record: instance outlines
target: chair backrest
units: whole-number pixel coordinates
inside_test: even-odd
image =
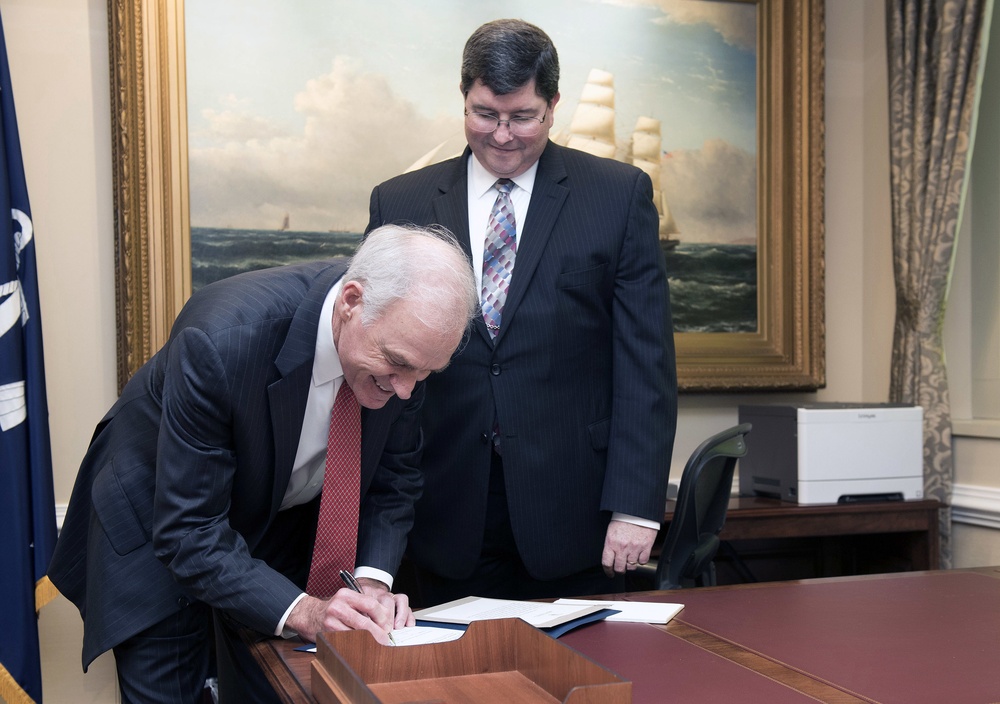
[[[751,430],[751,424],[745,423],[728,429],[707,439],[692,453],[681,476],[675,508],[658,561],[655,580],[657,589],[676,589],[689,586],[707,586],[715,583],[713,560],[719,547],[718,535],[724,524],[730,496],[736,461],[747,453],[746,436]]]

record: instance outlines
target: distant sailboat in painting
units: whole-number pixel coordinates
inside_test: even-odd
[[[288,212],[284,216],[282,223],[278,231],[284,232],[289,230],[290,222],[290,218]]]

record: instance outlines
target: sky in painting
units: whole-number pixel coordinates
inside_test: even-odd
[[[367,221],[368,194],[377,183],[405,170],[437,145],[444,144],[443,156],[464,147],[459,69],[462,48],[468,35],[483,22],[500,17],[519,17],[538,25],[551,36],[560,55],[560,97],[554,129],[566,129],[589,71],[598,67],[615,75],[617,139],[625,143],[638,116],[649,115],[662,121],[663,189],[684,240],[745,243],[756,236],[756,4],[699,0],[509,0],[498,15],[493,4],[456,0],[373,0],[365,3],[352,0],[188,0],[185,9],[186,70],[192,226],[276,229],[288,212],[293,230],[362,230]]]

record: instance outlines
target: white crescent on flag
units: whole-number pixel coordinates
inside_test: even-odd
[[[28,321],[28,310],[19,279],[0,284],[0,338],[9,333],[19,321],[23,325]],[[0,385],[0,431],[6,431],[18,425],[26,420],[25,381],[22,380]],[[17,209],[12,209],[12,218],[20,228],[14,230],[14,248],[16,268],[20,269],[21,253],[33,238],[33,229],[31,221],[27,214]]]

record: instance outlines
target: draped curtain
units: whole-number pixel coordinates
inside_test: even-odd
[[[972,141],[983,41],[993,0],[886,0],[889,93],[893,260],[896,295],[896,310],[889,401],[920,405],[924,410],[924,469],[925,497],[939,499],[946,507],[941,513],[941,567],[951,567],[951,526],[950,505],[953,477],[950,406],[942,336],[942,331],[953,253],[959,226]]]

